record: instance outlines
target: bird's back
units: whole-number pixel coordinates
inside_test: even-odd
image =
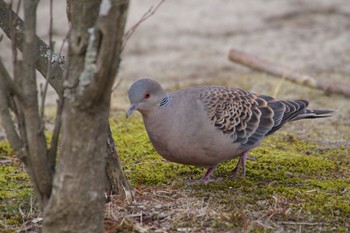
[[[201,93],[200,97],[207,109],[208,116],[215,127],[231,137],[233,143],[241,142],[241,147],[249,149],[257,146],[265,136],[272,134],[286,123],[292,121],[308,118],[315,118],[328,117],[332,111],[328,110],[311,110],[307,109],[309,103],[305,100],[295,100],[291,101],[279,100],[266,95],[257,95],[238,88],[218,87],[208,87]]]

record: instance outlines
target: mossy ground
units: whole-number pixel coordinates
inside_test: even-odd
[[[348,232],[350,228],[350,149],[345,147],[331,148],[302,140],[294,134],[281,131],[267,138],[260,147],[251,151],[250,159],[247,163],[247,175],[245,179],[239,177],[233,180],[229,177],[238,160],[233,160],[220,165],[213,176],[224,178],[221,182],[199,185],[189,185],[186,180],[200,178],[205,169],[168,162],[158,155],[150,143],[140,117],[135,116],[125,121],[122,116],[117,116],[111,123],[112,130],[126,174],[136,191],[136,201],[131,204],[123,203],[116,200],[106,204],[106,226],[123,232],[128,231],[151,232],[158,230],[162,232],[240,232],[244,231],[255,232],[283,232],[287,231],[318,232]],[[0,168],[0,199],[1,219],[0,231],[9,232],[21,226],[25,221],[38,215],[38,207],[32,203],[33,193],[30,183],[21,163],[12,156],[13,153],[6,142],[0,142],[1,161]]]
[[[142,186],[154,186],[166,189],[170,188],[179,192],[186,190],[196,190],[185,198],[204,200],[209,200],[210,208],[221,210],[211,219],[207,219],[208,223],[204,228],[223,231],[235,228],[238,232],[243,229],[255,232],[273,232],[277,229],[284,230],[302,229],[312,231],[350,231],[350,149],[344,147],[330,148],[302,140],[294,134],[281,132],[267,138],[261,146],[251,151],[250,155],[251,159],[247,163],[247,175],[245,179],[239,177],[234,180],[230,178],[232,169],[236,166],[237,160],[230,161],[220,165],[213,175],[224,179],[220,182],[200,185],[188,185],[186,179],[198,179],[204,173],[204,169],[167,162],[156,153],[149,141],[142,122],[138,117],[128,120],[116,120],[112,122],[113,134],[118,144],[119,152],[129,179],[135,187]],[[186,222],[178,222],[167,230],[185,227],[199,230],[203,225],[203,219],[194,216]]]
[[[38,211],[38,207],[33,200],[34,195],[32,187],[30,183],[29,178],[21,162],[13,156],[13,152],[6,141],[1,141],[0,144],[0,232],[12,232],[19,227],[26,221],[34,217]]]

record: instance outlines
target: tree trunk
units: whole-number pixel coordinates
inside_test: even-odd
[[[107,124],[109,104],[107,103],[102,104],[94,113],[88,113],[79,109],[72,103],[66,103],[62,117],[63,117],[61,152],[59,160],[58,167],[54,180],[54,186],[50,200],[44,212],[44,221],[43,232],[100,232],[103,227],[103,215],[104,197],[103,193],[104,183],[104,175],[105,161],[103,156],[105,151],[105,140],[107,136]]]
[[[120,60],[121,45],[128,5],[128,1],[102,1],[101,9],[99,0],[87,0],[83,1],[73,1],[72,22],[69,50],[68,79],[65,81],[64,102],[62,117],[62,131],[61,152],[53,185],[52,195],[44,212],[43,232],[103,232],[104,202],[105,160],[107,132],[111,90]]]

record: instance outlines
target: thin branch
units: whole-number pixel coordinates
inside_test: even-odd
[[[8,19],[11,24],[10,30],[10,34],[9,38],[11,39],[12,59],[14,65],[15,64],[17,63],[17,55],[16,42],[15,44],[16,38],[16,32],[15,28],[16,26],[16,22],[13,18],[13,14],[9,14],[9,18]],[[16,14],[17,16],[20,8],[21,2],[21,1],[22,0],[18,1],[16,9]],[[12,0],[8,6],[8,11],[11,11],[13,2]],[[14,68],[15,70],[15,67]]]
[[[315,223],[309,222],[299,222],[283,221],[279,221],[278,223],[286,225],[301,225],[310,226],[325,225],[329,225],[328,223],[316,222]]]
[[[229,50],[229,60],[233,61],[246,66],[252,69],[264,72],[280,78],[284,78],[287,80],[306,86],[323,90],[327,93],[333,93],[340,94],[345,96],[350,97],[350,90],[348,86],[335,83],[329,81],[319,80],[315,78],[305,74],[303,74],[291,69],[269,61],[262,59],[250,54],[233,49]]]
[[[122,51],[123,51],[127,43],[127,42],[140,24],[149,18],[153,15],[155,14],[155,13],[158,9],[165,1],[166,0],[161,0],[155,7],[153,6],[150,7],[147,12],[145,12],[141,18],[140,17],[139,21],[134,24],[131,28],[127,30],[123,37]]]
[[[4,84],[1,84],[6,87],[6,91],[7,91],[9,95],[15,95],[17,98],[22,99],[24,98],[22,93],[18,88],[15,83],[11,78],[0,58],[0,69],[1,75],[0,79],[3,79],[0,81]]]
[[[116,89],[120,86],[123,81],[123,78],[119,78],[121,79],[118,79],[117,83],[112,87],[112,92],[116,91]]]
[[[3,123],[2,124],[5,130],[7,137],[17,156],[21,160],[27,165],[27,156],[28,154],[25,147],[26,143],[26,133],[24,127],[24,116],[19,104],[19,102],[23,102],[24,98],[23,94],[15,83],[11,78],[0,58],[0,80],[1,104],[1,114]],[[17,131],[9,110],[10,108],[15,114],[17,121],[18,128],[20,135]],[[20,71],[20,67],[16,70],[15,75],[17,75]],[[17,61],[14,66],[18,67]]]
[[[24,150],[24,144],[17,132],[16,129],[14,122],[12,120],[11,115],[9,111],[9,105],[5,94],[6,93],[1,90],[0,91],[0,110],[1,122],[11,146],[14,150],[18,158],[26,164],[26,160]]]
[[[36,68],[45,78],[47,73],[48,62],[52,62],[52,68],[49,83],[56,91],[60,97],[63,93],[63,84],[62,86],[63,78],[63,73],[64,57],[59,54],[59,53],[52,51],[53,59],[49,61],[49,56],[51,48],[42,41],[39,37],[35,36],[34,39],[34,43],[39,49],[35,52],[38,56],[38,60],[36,62]],[[16,48],[23,50],[24,35],[23,34],[23,20],[19,18],[17,14],[9,8],[9,6],[4,0],[0,0],[0,27],[10,39],[14,39],[12,38],[11,33],[12,22],[14,22],[13,28],[14,28],[16,36],[15,40],[14,40]]]
[[[52,68],[51,62],[48,62],[47,65],[48,66],[47,69],[46,80],[44,86],[43,93],[42,91],[41,108],[41,117],[43,121],[44,115],[45,103],[48,86],[50,80],[51,70],[51,66]],[[52,61],[53,54],[54,44],[52,40],[52,36],[53,14],[53,9],[52,11],[53,4],[52,0],[50,0],[49,15],[50,13],[49,28],[49,48],[50,46],[51,50],[49,50],[49,61]]]
[[[0,58],[0,117],[8,139],[12,147],[17,155],[21,160],[25,162],[25,154],[23,151],[24,144],[17,132],[15,125],[12,119],[9,111],[10,107],[10,90],[12,89],[9,84],[8,80],[12,81],[9,74],[5,68]]]
[[[38,50],[35,38],[36,20],[36,13],[38,0],[33,0],[31,1],[24,1],[24,26],[23,57],[23,72],[20,78],[23,85],[23,95],[25,96],[25,100],[21,104],[25,113],[24,115],[25,123],[25,130],[27,134],[28,150],[28,166],[31,171],[31,178],[38,195],[38,196],[43,208],[45,206],[51,194],[53,176],[47,163],[46,157],[48,152],[45,136],[43,130],[42,120],[39,113],[38,98],[36,94],[37,90],[35,71],[36,65],[36,59],[39,57]]]
[[[57,100],[57,110],[56,115],[55,124],[52,137],[51,140],[51,145],[48,154],[48,161],[50,169],[54,174],[55,172],[56,162],[56,158],[59,141],[59,137],[61,128],[62,122],[61,118],[63,109],[63,103],[64,99],[60,99],[62,100]]]

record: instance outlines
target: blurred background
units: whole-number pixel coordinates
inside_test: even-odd
[[[165,89],[169,91],[193,85],[223,85],[239,87],[258,93],[271,95],[285,99],[309,99],[312,108],[323,108],[337,110],[334,117],[315,121],[305,121],[295,124],[290,124],[286,129],[297,133],[307,140],[323,143],[329,146],[349,145],[350,131],[350,108],[349,99],[339,95],[328,95],[320,90],[315,90],[261,73],[231,62],[227,58],[229,49],[234,48],[291,68],[297,71],[311,75],[320,80],[330,79],[350,87],[350,5],[348,0],[291,0],[287,1],[273,0],[190,0],[166,0],[159,8],[156,13],[140,25],[128,41],[122,56],[122,61],[117,79],[118,87],[113,93],[112,114],[118,111],[124,111],[128,108],[127,90],[131,83],[141,77],[149,77],[160,81]],[[55,51],[60,50],[69,27],[65,11],[65,1],[54,1],[54,31]],[[132,27],[153,6],[157,5],[160,0],[147,0],[139,1],[131,0],[126,30]],[[40,1],[38,12],[37,35],[48,43],[49,1]],[[5,35],[0,44],[0,56],[11,72],[11,56],[10,43]],[[52,90],[46,104],[54,110],[56,98]],[[63,54],[67,46],[63,45]],[[44,82],[40,77],[38,82]]]

